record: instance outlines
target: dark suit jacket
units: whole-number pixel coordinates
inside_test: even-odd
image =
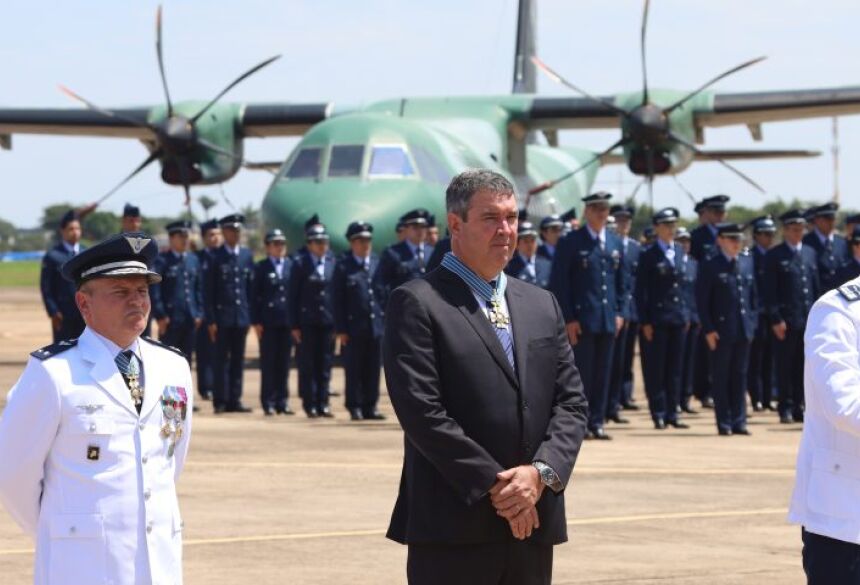
[[[551,293],[509,277],[506,296],[512,321],[517,371],[511,368],[495,333],[468,286],[456,275],[442,267],[422,278],[414,280],[392,292],[388,307],[384,340],[384,364],[389,395],[405,434],[405,454],[399,494],[387,536],[401,543],[471,543],[502,542],[512,537],[507,522],[496,514],[487,494],[502,470],[540,460],[551,466],[567,485],[586,429],[587,406],[558,303]],[[567,539],[563,497],[546,488],[538,505],[541,526],[530,539],[543,544],[561,543]]]

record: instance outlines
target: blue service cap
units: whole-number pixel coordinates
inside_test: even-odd
[[[717,231],[717,235],[721,237],[734,238],[739,238],[743,236],[744,226],[743,224],[731,223],[721,223],[716,225]]]
[[[329,240],[330,238],[325,226],[322,224],[317,224],[309,227],[305,232],[306,242],[316,241]]]
[[[578,218],[577,217],[577,212],[576,207],[573,207],[568,210],[559,216],[562,221],[566,223]]]
[[[703,199],[700,203],[702,208],[716,209],[720,210],[725,209],[726,205],[730,201],[730,197],[726,195],[720,194],[709,197]]]
[[[553,227],[563,227],[564,221],[559,215],[555,214],[544,217],[541,221],[539,226],[541,231]]]
[[[517,234],[518,238],[531,236],[536,238],[538,234],[533,223],[527,221],[523,221],[518,224]]]
[[[813,219],[819,217],[834,217],[839,208],[838,204],[834,202],[830,202],[825,204],[811,207],[807,211],[807,219]]]
[[[426,209],[421,208],[417,208],[408,212],[401,216],[400,220],[404,226],[411,225],[428,226],[430,214]]]
[[[776,231],[776,225],[771,215],[764,215],[751,220],[750,224],[754,234],[761,233],[772,233]]]
[[[150,269],[158,253],[158,246],[150,236],[141,232],[134,232],[114,235],[74,256],[62,265],[61,271],[64,278],[78,284],[97,278],[114,277],[145,276],[150,284],[161,282],[161,276]]]
[[[177,220],[166,225],[165,228],[169,235],[179,232],[183,232],[188,233],[192,229],[192,225],[191,221],[187,220]]]
[[[122,217],[137,218],[141,217],[141,213],[139,207],[128,203],[126,203],[124,207]]]
[[[676,240],[691,240],[691,235],[688,229],[682,226],[681,227],[676,228],[675,232],[675,236],[674,236]]]
[[[264,243],[268,244],[272,242],[285,242],[286,238],[282,230],[275,228],[270,230],[265,234],[264,239]]]
[[[611,193],[604,191],[599,191],[582,198],[582,200],[586,205],[599,204],[603,203],[608,205],[609,201],[612,197]]]
[[[856,213],[858,214],[854,214],[846,216],[845,221],[848,224],[860,224],[860,213]]]
[[[349,224],[346,233],[346,239],[351,240],[357,238],[363,238],[368,239],[372,238],[373,231],[373,227],[370,223],[362,221],[356,221]]]
[[[219,221],[219,225],[223,228],[228,228],[241,229],[245,221],[245,215],[238,213],[234,214],[231,214],[221,218]]]
[[[213,229],[219,228],[219,224],[217,219],[210,219],[200,224],[200,229],[201,235],[205,236],[207,232]]]
[[[803,209],[793,209],[785,212],[779,216],[779,219],[783,225],[783,226],[793,224],[801,223],[806,224],[806,218]]]
[[[75,209],[70,209],[61,217],[60,222],[60,229],[64,229],[67,225],[73,221],[80,221],[80,217]]]
[[[655,225],[667,223],[676,223],[680,216],[678,209],[672,207],[668,207],[660,210],[652,216],[652,223]]]
[[[610,214],[614,217],[633,217],[635,214],[635,210],[632,206],[628,206],[617,204],[610,207]]]
[[[860,244],[860,225],[854,227],[849,240],[851,244]]]
[[[321,225],[322,221],[321,223],[318,213],[314,213],[305,223],[304,226],[305,230],[306,230],[315,225]]]

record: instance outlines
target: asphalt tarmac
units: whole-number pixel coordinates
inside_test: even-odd
[[[185,583],[189,585],[279,584],[404,584],[406,548],[383,538],[401,475],[402,434],[385,395],[380,405],[388,421],[350,423],[341,397],[332,398],[336,419],[311,421],[301,416],[264,418],[258,406],[259,371],[251,369],[245,375],[245,403],[256,407],[253,415],[212,415],[210,402],[197,415],[188,463],[179,485],[180,503],[185,523]],[[793,481],[794,458],[800,435],[800,425],[780,425],[774,412],[750,418],[751,437],[718,437],[711,410],[686,418],[692,429],[655,431],[645,410],[628,414],[633,424],[607,426],[614,441],[585,443],[566,494],[570,541],[555,549],[554,584],[804,584],[799,528],[786,524],[786,509]],[[7,288],[0,291],[0,406],[23,368],[29,352],[50,342],[49,325],[36,290]],[[0,509],[0,581],[4,585],[31,583],[32,543]],[[343,372],[337,368],[333,378],[333,389],[343,391]],[[251,334],[247,358],[256,358],[257,346]],[[646,404],[640,385],[636,388],[639,405]],[[291,370],[291,395],[295,398],[296,380]]]

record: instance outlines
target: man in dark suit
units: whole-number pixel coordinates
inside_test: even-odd
[[[806,226],[806,221],[802,210],[792,209],[779,216],[783,226],[783,243],[772,248],[765,256],[765,308],[775,340],[775,355],[780,419],[782,423],[802,422],[804,417],[804,336],[807,316],[820,291],[817,256],[812,248],[803,244],[802,240]]]
[[[385,249],[381,256],[379,266],[374,277],[374,287],[382,297],[383,304],[392,290],[408,281],[424,275],[427,271],[427,264],[433,254],[433,247],[426,243],[427,228],[430,215],[426,209],[419,208],[410,211],[403,215],[400,219],[404,226],[406,236],[404,240]]]
[[[185,355],[190,365],[194,348],[195,335],[203,320],[202,278],[197,256],[188,252],[191,222],[186,219],[169,223],[166,227],[169,237],[169,249],[159,254],[154,263],[154,270],[163,277],[160,283],[150,285],[151,311],[158,327],[159,340],[165,344],[180,349]]]
[[[299,392],[306,415],[310,418],[324,417],[329,418],[333,417],[329,403],[331,372],[334,350],[334,322],[332,281],[335,265],[335,259],[329,248],[330,237],[323,223],[309,226],[305,233],[307,251],[295,258],[290,279],[289,305],[293,313],[291,319],[293,340],[297,345],[297,361],[299,377]]]
[[[507,274],[513,277],[545,289],[548,288],[552,265],[550,260],[537,254],[537,232],[531,222],[522,221],[518,223],[517,248],[505,270]]]
[[[293,415],[294,411],[290,408],[288,382],[292,346],[291,321],[292,314],[289,303],[289,286],[293,260],[287,256],[286,237],[280,229],[273,229],[266,233],[264,240],[267,257],[256,263],[251,296],[251,321],[259,342],[261,381],[260,399],[264,415],[271,416],[275,414]]]
[[[774,408],[772,404],[774,380],[773,336],[764,307],[764,295],[766,276],[765,256],[772,246],[777,226],[770,215],[755,218],[751,221],[754,243],[751,251],[756,279],[756,289],[759,311],[755,336],[751,344],[747,384],[753,409],[756,412]]]
[[[215,379],[213,402],[215,413],[232,412],[248,413],[252,410],[242,404],[244,361],[247,335],[250,324],[250,292],[253,285],[254,265],[251,250],[240,245],[244,216],[240,214],[231,214],[219,220],[225,243],[215,253],[207,274],[204,298],[205,316],[211,338],[215,345],[216,352],[214,365]]]
[[[352,421],[371,420],[384,420],[385,416],[378,411],[381,359],[381,343],[384,313],[372,286],[373,276],[379,265],[379,257],[372,252],[373,225],[358,220],[347,227],[346,237],[350,244],[350,250],[343,254],[337,261],[333,278],[333,300],[336,330],[342,349],[346,382],[346,406]]]
[[[559,307],[552,294],[504,275],[503,270],[513,252],[517,220],[517,204],[512,185],[503,176],[488,170],[469,170],[455,177],[447,189],[448,224],[452,235],[452,254],[446,255],[441,268],[394,291],[390,299],[384,339],[384,363],[388,391],[405,435],[404,465],[399,494],[387,537],[409,545],[407,572],[409,584],[550,584],[553,545],[567,540],[563,490],[570,477],[585,432],[587,406]]]
[[[576,357],[590,408],[589,417],[589,438],[607,440],[611,438],[603,429],[607,408],[614,339],[623,327],[626,302],[626,279],[621,262],[622,252],[621,241],[606,228],[611,193],[598,192],[583,198],[585,225],[561,239],[554,258],[551,279],[551,289],[555,294],[565,316],[569,338],[576,351]]]
[[[665,208],[654,214],[652,219],[657,235],[656,243],[642,253],[637,272],[634,296],[639,315],[643,339],[642,353],[645,387],[652,419],[656,429],[663,430],[667,425],[684,430],[689,426],[679,420],[677,411],[680,403],[684,337],[688,327],[690,310],[687,297],[683,292],[687,257],[682,248],[674,239],[679,213],[676,208]]]
[[[758,308],[756,302],[755,277],[752,259],[742,251],[743,225],[725,223],[719,225],[717,241],[719,252],[701,263],[696,288],[697,305],[704,335],[710,353],[714,407],[718,432],[721,436],[736,435],[748,435],[746,411],[746,390],[749,346],[755,331]]]
[[[803,244],[816,251],[820,285],[819,296],[830,290],[839,286],[838,272],[850,257],[846,239],[835,231],[835,216],[839,206],[835,203],[828,203],[807,209],[806,216],[807,221],[812,223],[813,227],[803,238]]]
[[[61,219],[59,232],[61,241],[43,256],[40,278],[40,289],[44,305],[51,322],[54,343],[64,340],[75,339],[83,332],[85,325],[75,301],[76,286],[62,277],[61,268],[64,263],[85,249],[80,243],[82,232],[79,215],[73,210],[69,210]]]

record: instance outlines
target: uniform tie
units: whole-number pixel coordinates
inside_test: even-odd
[[[138,359],[130,349],[117,354],[115,358],[115,362],[131,395],[133,401],[139,415],[141,411],[144,391],[140,384],[140,367]]]
[[[425,262],[425,258],[424,249],[423,245],[419,245],[417,248],[418,268],[423,272],[426,266]]]

